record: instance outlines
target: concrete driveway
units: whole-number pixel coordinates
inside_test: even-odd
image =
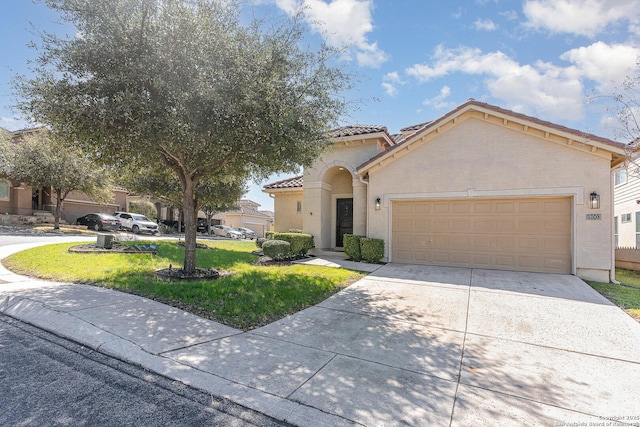
[[[365,425],[570,425],[574,423],[602,423],[601,417],[623,420],[630,424],[640,422],[640,325],[575,276],[388,264],[354,285],[322,303],[290,317],[242,335],[166,354],[178,361],[275,393],[283,397]],[[261,349],[243,361],[243,369],[234,372],[228,358],[232,353],[249,355],[249,349]]]
[[[167,376],[297,425],[438,426],[499,425],[640,425],[640,325],[574,276],[388,264],[322,303],[267,326],[245,333],[142,298],[95,287],[34,281],[10,274],[0,275],[0,293],[0,311]],[[625,422],[607,424],[601,417]]]

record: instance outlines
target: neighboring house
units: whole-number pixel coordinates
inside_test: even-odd
[[[613,276],[613,199],[612,170],[625,162],[625,145],[474,100],[470,100],[436,120],[402,129],[402,134],[391,136],[383,126],[350,126],[333,131],[334,147],[304,171],[304,175],[266,185],[263,190],[274,197],[276,232],[298,227],[315,236],[316,251],[340,251],[345,232],[385,240],[385,261],[400,263],[571,274],[587,279],[607,281]]]
[[[246,199],[238,200],[238,209],[214,214],[211,220],[211,225],[226,225],[234,228],[241,227],[249,228],[255,232],[258,237],[263,237],[267,231],[271,231],[273,227],[273,212],[261,210],[259,210],[260,204]],[[157,218],[161,221],[175,221],[182,220],[179,209],[169,206],[158,201],[156,201]],[[205,219],[207,215],[202,211],[198,211],[198,218]],[[135,196],[135,199],[150,199]]]
[[[635,163],[627,164],[619,165],[613,172],[614,198],[614,246],[617,248],[640,248],[640,168]]]
[[[0,178],[0,214],[6,214],[27,217],[33,217],[34,221],[43,222],[53,222],[53,211],[56,201],[55,195],[50,187],[32,188],[21,184],[17,185],[9,180]],[[113,202],[108,204],[98,204],[81,192],[76,191],[69,193],[63,204],[61,219],[73,225],[78,217],[95,212],[112,214],[119,210],[124,210],[126,206],[126,198],[127,192],[123,189],[117,188],[112,190],[113,194]],[[43,128],[28,129],[11,132],[1,128],[0,133],[17,142],[27,133],[38,132]]]
[[[247,199],[238,201],[239,208],[238,209],[216,214],[212,218],[213,224],[230,226],[234,228],[241,227],[249,228],[255,232],[258,237],[264,237],[266,231],[270,231],[273,218],[268,212],[259,210],[260,204]]]

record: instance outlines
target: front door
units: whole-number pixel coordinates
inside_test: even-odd
[[[343,247],[343,238],[344,234],[353,234],[353,198],[336,199],[337,204],[336,221],[336,247]]]

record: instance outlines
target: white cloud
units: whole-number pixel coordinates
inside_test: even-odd
[[[549,117],[577,120],[583,117],[583,86],[575,67],[562,68],[549,63],[539,62],[533,65],[521,65],[500,51],[484,53],[479,49],[464,47],[449,50],[438,45],[433,56],[433,65],[417,64],[406,70],[407,74],[425,82],[454,73],[461,72],[466,74],[486,76],[485,84],[492,97],[502,100],[508,107],[530,114],[534,113]]]
[[[0,118],[0,127],[1,127],[7,130],[14,131],[20,129],[27,128],[27,122],[23,120],[12,117],[2,116]]]
[[[473,23],[473,27],[477,30],[482,31],[493,31],[497,29],[498,28],[496,24],[491,20],[490,19],[484,20],[478,19]]]
[[[326,0],[275,0],[277,6],[291,15],[300,10],[304,11],[305,19],[312,30],[322,35],[326,42],[331,46],[341,48],[346,46],[350,47],[360,65],[376,68],[389,59],[388,55],[378,47],[376,42],[370,42],[367,35],[374,29],[372,16],[373,0],[330,0],[327,4]]]
[[[503,17],[505,19],[509,21],[513,21],[518,20],[519,17],[517,12],[513,10],[508,10],[510,11],[499,12],[499,15]]]
[[[398,72],[394,71],[386,74],[383,78],[383,82],[381,85],[385,91],[389,96],[393,97],[398,94],[398,90],[397,86],[406,84],[400,77]]]
[[[444,101],[451,95],[451,90],[449,86],[445,85],[441,89],[438,95],[432,98],[425,99],[422,104],[426,106],[431,106],[437,109],[451,109],[455,107],[455,102],[450,102]]]
[[[638,71],[636,63],[640,55],[640,47],[635,47],[630,45],[616,44],[609,44],[599,41],[588,46],[576,48],[568,51],[561,55],[560,58],[569,62],[573,63],[581,75],[597,83],[601,91],[611,90],[611,88],[622,83],[626,78],[635,75]]]
[[[528,20],[524,25],[537,29],[547,30],[553,33],[567,33],[592,37],[603,31],[610,24],[626,22],[632,27],[636,26],[640,17],[640,0],[527,0],[523,6],[523,11]]]

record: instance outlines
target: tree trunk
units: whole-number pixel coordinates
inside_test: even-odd
[[[186,180],[183,196],[183,209],[185,232],[185,253],[183,269],[186,273],[190,274],[196,272],[196,246],[197,226],[196,222],[197,212],[197,204],[195,198],[195,185],[193,181]]]
[[[59,230],[59,222],[61,213],[62,203],[63,203],[61,191],[60,189],[56,189],[56,205],[54,213],[54,230]]]

